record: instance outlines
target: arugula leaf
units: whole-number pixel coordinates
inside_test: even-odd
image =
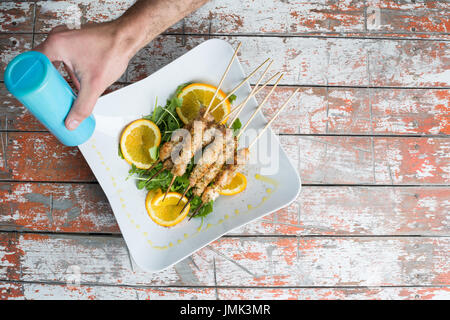
[[[182,84],[177,87],[175,94],[175,96],[178,96],[184,88],[193,83],[194,82],[188,82],[183,84]]]
[[[236,136],[239,132],[242,126],[242,124],[239,118],[238,118],[233,122],[232,126],[233,134]]]
[[[229,102],[232,103],[236,100],[237,96],[234,94],[232,94],[228,99]]]
[[[118,156],[122,159],[124,159],[123,152],[122,154],[120,143],[118,145]]]
[[[210,201],[202,206],[202,207],[199,211],[194,218],[203,217],[204,217],[213,211],[213,201]],[[197,196],[195,196],[191,201],[190,205],[191,209],[190,207],[191,212],[194,212],[201,204],[201,198]]]

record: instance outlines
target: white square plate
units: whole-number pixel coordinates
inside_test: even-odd
[[[166,268],[188,256],[229,231],[288,205],[296,198],[300,190],[300,179],[296,170],[289,160],[279,144],[277,137],[269,129],[264,133],[257,144],[252,148],[249,162],[244,173],[248,178],[247,190],[235,196],[221,196],[215,201],[213,212],[203,219],[195,218],[190,220],[186,219],[178,225],[170,228],[162,227],[154,223],[146,213],[145,204],[146,190],[137,190],[134,179],[126,179],[130,166],[118,156],[118,143],[121,132],[128,123],[152,112],[157,98],[160,105],[164,105],[167,98],[173,94],[178,85],[188,82],[202,82],[217,85],[226,67],[234,52],[233,48],[225,41],[213,39],[203,43],[145,79],[104,96],[99,99],[94,111],[97,124],[93,136],[85,143],[79,147],[105,193],[110,203],[121,231],[131,254],[137,264],[145,270],[153,272]],[[242,67],[236,58],[222,86],[225,92],[229,91],[245,77]],[[245,123],[257,106],[257,102],[253,97],[239,117]],[[263,128],[266,122],[262,115],[258,114],[249,127],[248,132]],[[247,83],[236,92],[237,97],[234,106],[244,100],[251,90]],[[247,146],[251,137],[244,138],[244,134],[241,138],[241,145]]]

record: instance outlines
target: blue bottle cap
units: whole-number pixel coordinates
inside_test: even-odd
[[[23,97],[33,92],[37,91],[46,83],[48,75],[48,64],[51,63],[45,55],[39,52],[31,51],[19,55],[9,63],[6,69],[4,78],[6,87],[12,94],[18,98]]]

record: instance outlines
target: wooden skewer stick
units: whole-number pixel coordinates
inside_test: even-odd
[[[274,116],[272,118],[259,133],[255,139],[249,144],[248,148],[250,149],[262,135],[264,132],[270,125],[278,116],[281,112],[288,104],[293,97],[299,90],[301,88],[297,88],[297,89],[284,103],[278,110]]]
[[[212,108],[210,112],[213,112],[226,101],[245,83],[264,65],[271,59],[269,58],[266,59],[266,60],[255,69],[231,91],[229,93],[226,97],[222,100],[213,108]]]
[[[154,162],[150,168],[147,170],[150,171],[154,168],[157,167],[155,166],[161,162],[161,159],[158,159],[158,160]]]
[[[263,78],[270,68],[273,62],[273,59],[266,68],[265,70],[258,80],[250,94],[247,97],[242,104],[242,105],[233,118],[228,127],[231,128],[233,123],[238,117],[240,113],[243,109],[244,107],[250,99],[255,93],[259,85]]]
[[[163,167],[151,176],[146,182],[146,184],[149,180],[150,181],[158,175],[167,168],[164,168],[164,165]]]
[[[252,97],[256,95],[270,83],[273,79],[279,75],[280,75],[280,72],[277,72],[277,73],[270,77],[262,86],[258,87],[258,88],[252,96]],[[240,109],[243,104],[244,103],[240,103],[239,105],[233,108],[232,109],[228,114],[224,115],[222,119],[218,122],[221,123],[232,114],[238,110]]]
[[[233,62],[237,55],[238,51],[240,48],[242,43],[239,43],[225,71],[213,96],[203,116],[204,117],[207,115],[210,109],[212,104],[215,99],[220,88],[225,78],[228,73]]]
[[[181,210],[180,213],[181,214],[184,210],[194,197],[192,196],[191,196]],[[188,192],[186,191],[190,188],[187,188],[185,192]],[[179,199],[181,199],[185,196],[183,196]],[[180,201],[178,201],[177,205],[178,205]]]
[[[188,221],[190,221],[193,217],[197,215],[197,214],[203,206],[205,204],[203,203],[202,203],[189,218]]]
[[[176,178],[176,177],[174,174],[173,177],[170,183],[170,184],[167,189],[162,200],[163,201],[164,201],[170,189]]]
[[[177,204],[178,205],[183,197],[184,197],[190,188],[191,187],[187,187],[180,198],[180,199]],[[190,200],[189,201],[190,203]]]
[[[278,84],[284,76],[284,74],[281,74],[277,81],[276,81],[274,85],[269,92],[265,97],[259,106],[258,106],[242,129],[239,132],[237,136],[238,140],[242,134],[259,111],[264,105],[270,96],[271,96]]]

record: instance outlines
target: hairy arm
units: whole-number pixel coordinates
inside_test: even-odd
[[[97,24],[88,24],[79,29],[70,30],[64,26],[58,26],[52,30],[46,40],[34,49],[42,52],[53,62],[63,62],[74,84],[78,91],[78,95],[65,121],[66,126],[69,130],[73,130],[87,117],[91,114],[97,100],[100,95],[125,72],[130,59],[144,46],[162,32],[191,12],[202,6],[207,0],[139,0],[119,18],[113,21]]]

